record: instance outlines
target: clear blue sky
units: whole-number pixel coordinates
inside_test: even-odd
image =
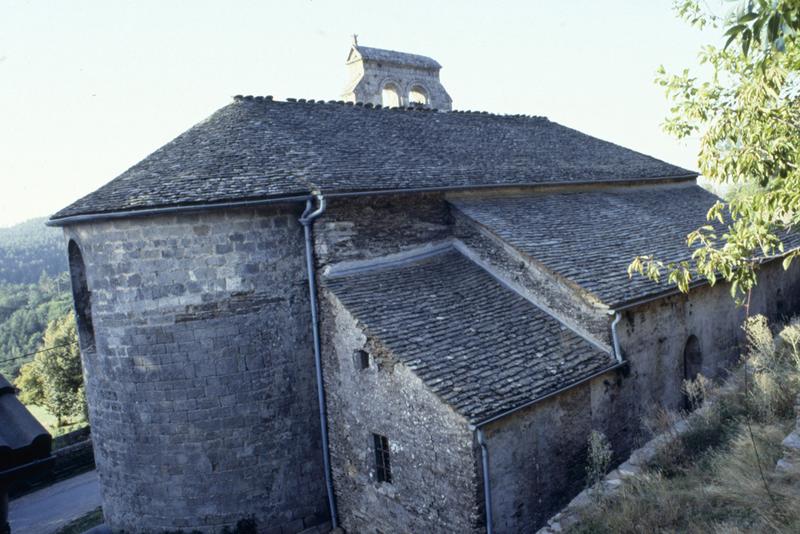
[[[352,33],[358,33],[360,44],[426,54],[443,64],[441,76],[458,109],[543,115],[563,124],[686,167],[695,168],[696,143],[680,143],[662,133],[660,126],[669,105],[653,80],[658,64],[674,69],[695,65],[698,47],[717,38],[712,34],[702,35],[674,17],[670,0],[470,1],[418,1],[386,2],[335,0],[235,1],[108,0],[30,1],[0,0],[0,226],[49,214],[108,181],[240,93],[323,99],[338,98],[346,80],[344,64]]]

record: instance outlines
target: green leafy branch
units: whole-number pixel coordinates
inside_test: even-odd
[[[665,280],[686,292],[694,281],[705,278],[711,285],[722,279],[730,283],[732,293],[739,301],[755,285],[758,266],[767,258],[785,255],[784,267],[788,268],[797,252],[785,249],[784,240],[800,222],[800,97],[800,51],[796,32],[800,25],[800,1],[745,1],[728,17],[722,18],[703,8],[695,0],[682,0],[676,4],[677,14],[696,27],[724,27],[727,41],[724,47],[706,46],[698,53],[699,64],[710,66],[711,75],[702,80],[688,69],[671,75],[662,67],[657,71],[656,82],[663,87],[672,105],[663,129],[678,138],[700,135],[699,170],[710,181],[733,189],[727,199],[712,206],[707,215],[708,223],[687,235],[686,243],[692,252],[688,260],[667,262],[651,256],[638,256],[628,267],[629,277],[638,274],[655,281]]]

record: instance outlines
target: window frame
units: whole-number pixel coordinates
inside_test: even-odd
[[[391,466],[390,449],[390,445],[387,437],[373,432],[372,436],[374,455],[374,461],[375,475],[378,482],[392,484],[393,482],[393,475]]]
[[[353,354],[353,359],[354,365],[357,371],[363,371],[367,369],[371,366],[371,358],[369,353],[365,350],[361,349],[356,349]]]

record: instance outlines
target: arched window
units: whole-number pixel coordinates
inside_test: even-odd
[[[384,85],[382,92],[382,105],[385,107],[396,107],[400,106],[400,94],[398,88],[396,84],[390,82]]]
[[[75,313],[81,351],[95,351],[95,337],[92,319],[91,302],[91,296],[87,282],[84,261],[80,249],[75,241],[70,240],[68,246],[68,255]]]
[[[427,106],[429,102],[428,95],[426,89],[420,85],[414,85],[411,89],[409,93],[409,102],[412,104]]]
[[[702,373],[703,359],[699,341],[696,336],[692,335],[687,340],[684,350],[683,357],[684,380],[693,381],[697,379],[698,375]],[[686,393],[684,393],[684,404],[687,409],[694,408],[692,401]],[[699,401],[701,403],[703,399],[695,399],[695,402]]]

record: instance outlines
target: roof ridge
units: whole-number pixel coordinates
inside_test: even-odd
[[[372,47],[355,43],[350,47],[360,54],[362,61],[368,61],[381,62],[403,66],[409,66],[413,68],[419,68],[427,70],[438,70],[443,67],[438,61],[429,56],[425,55],[384,48]]]
[[[520,285],[502,274],[488,262],[483,259],[460,240],[456,239],[453,243],[453,249],[483,270],[504,287],[527,301],[577,335],[603,352],[613,355],[613,349],[577,323],[558,313],[553,308],[534,296]]]
[[[417,263],[448,252],[456,250],[452,239],[449,238],[443,241],[424,245],[400,252],[367,259],[341,262],[327,266],[323,276],[327,279],[346,277],[353,275],[395,268],[401,268],[411,264]]]
[[[304,98],[286,97],[284,101],[276,99],[271,95],[244,95],[238,94],[233,96],[234,103],[244,102],[288,104],[304,104],[349,106],[355,108],[395,111],[424,112],[432,112],[450,114],[477,115],[501,118],[509,118],[530,119],[551,122],[548,117],[541,115],[535,115],[491,112],[484,110],[440,110],[436,108],[430,108],[419,105],[405,106],[384,106],[377,104],[339,100],[310,99]]]

